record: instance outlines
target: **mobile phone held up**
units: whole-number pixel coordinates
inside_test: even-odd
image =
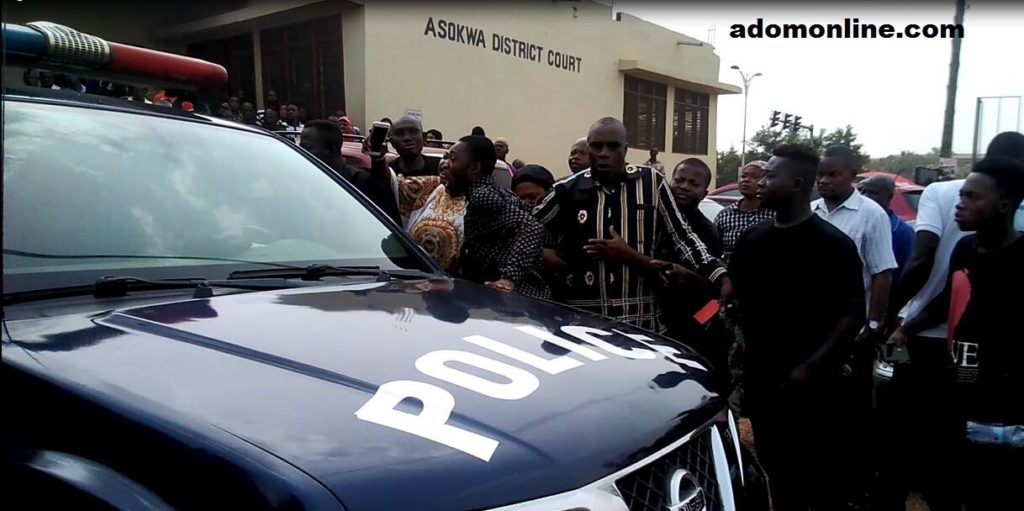
[[[391,127],[389,123],[378,121],[373,123],[369,139],[370,156],[379,157],[383,155],[385,151],[385,146]]]
[[[883,344],[881,347],[881,357],[883,361],[892,364],[910,363],[910,357],[906,346],[898,346],[891,344]]]

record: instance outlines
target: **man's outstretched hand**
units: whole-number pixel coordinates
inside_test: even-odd
[[[487,287],[501,291],[508,292],[515,292],[515,285],[512,281],[505,279],[501,280],[488,282],[484,283]]]

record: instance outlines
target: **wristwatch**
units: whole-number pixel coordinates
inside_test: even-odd
[[[869,331],[875,332],[879,331],[881,327],[881,323],[879,321],[875,320],[871,319],[873,320],[868,320],[867,327]]]

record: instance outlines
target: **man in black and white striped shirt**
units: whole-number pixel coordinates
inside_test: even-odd
[[[654,294],[664,262],[655,258],[656,253],[673,253],[676,262],[720,287],[723,295],[731,295],[731,286],[724,267],[707,249],[680,214],[664,176],[650,168],[626,164],[627,139],[625,126],[615,118],[604,118],[595,123],[587,136],[591,167],[555,184],[553,190],[535,210],[534,214],[548,230],[550,249],[544,259],[548,266],[560,272],[565,303],[656,332],[666,331],[659,318],[659,308]]]

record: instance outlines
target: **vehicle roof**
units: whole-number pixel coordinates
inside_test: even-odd
[[[178,120],[200,122],[212,125],[227,127],[258,133],[269,133],[260,128],[210,116],[154,104],[131,101],[115,97],[110,97],[65,90],[55,90],[38,87],[16,87],[14,88],[5,88],[3,97],[4,101],[15,100],[43,103],[61,106],[78,107],[101,110],[140,114]]]

